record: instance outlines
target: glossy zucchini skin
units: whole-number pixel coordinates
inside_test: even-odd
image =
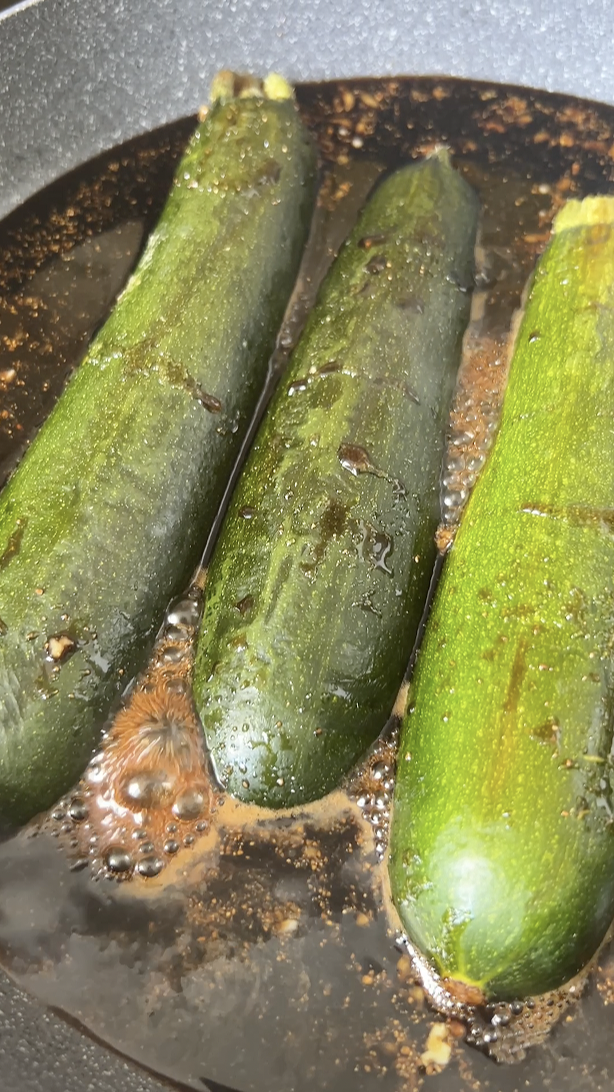
[[[553,239],[537,267],[516,341],[500,427],[494,448],[469,502],[437,592],[411,690],[411,711],[403,724],[392,825],[390,867],[393,895],[407,932],[443,976],[474,986],[488,998],[508,1000],[554,989],[577,973],[595,952],[614,915],[614,834],[612,800],[614,585],[614,198],[570,202],[556,219]]]
[[[219,101],[197,128],[178,169],[169,199],[136,269],[111,314],[0,498],[0,824],[15,825],[50,805],[82,773],[114,696],[142,665],[170,598],[183,588],[197,562],[266,374],[269,356],[298,267],[314,201],[315,152],[290,97],[269,101],[259,87],[251,96]]]
[[[446,150],[387,178],[376,190],[331,269],[241,477],[211,563],[195,670],[195,699],[220,781],[233,795],[266,807],[286,807],[321,797],[335,786],[384,726],[400,684],[423,609],[434,560],[434,533],[439,513],[439,487],[445,429],[469,308],[477,214],[476,195],[452,168]]]

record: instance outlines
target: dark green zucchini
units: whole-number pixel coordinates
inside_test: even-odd
[[[439,487],[445,429],[469,308],[477,214],[477,197],[451,166],[447,152],[442,152],[390,176],[375,192],[331,270],[242,475],[211,564],[195,671],[195,698],[220,780],[233,795],[273,808],[316,799],[331,790],[379,732],[390,714],[422,612],[435,556],[434,534],[439,514]]]
[[[487,998],[506,1000],[554,989],[577,973],[595,952],[614,915],[614,819],[612,794],[614,587],[614,198],[594,198],[568,204],[556,219],[553,239],[537,267],[515,346],[499,435],[470,501],[439,586],[411,690],[411,710],[403,726],[391,837],[391,876],[394,899],[409,936],[445,977],[475,988]]]
[[[314,148],[298,117],[289,87],[279,81],[242,85],[242,97],[225,99],[233,80],[225,75],[218,87],[221,98],[197,129],[181,162],[165,209],[126,290],[0,498],[0,822],[19,823],[52,803],[83,770],[112,699],[144,661],[168,600],[185,585],[197,561],[266,374],[268,360],[298,266],[314,199]]]

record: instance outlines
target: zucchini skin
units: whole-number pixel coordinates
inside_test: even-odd
[[[260,95],[217,102],[196,131],[179,166],[168,202],[139,262],[115,308],[0,497],[0,824],[19,824],[53,803],[83,771],[114,697],[144,663],[168,601],[184,587],[198,560],[266,375],[269,358],[298,267],[315,197],[315,151],[291,99],[270,102]]]
[[[444,977],[477,987],[489,999],[508,1000],[555,989],[582,969],[597,949],[614,915],[614,837],[611,776],[614,614],[614,430],[614,198],[591,198],[568,204],[557,217],[552,241],[538,264],[515,345],[499,433],[465,513],[437,592],[411,690],[411,709],[403,724],[392,822],[390,868],[393,896],[408,934]]]
[[[442,153],[396,172],[375,191],[322,286],[316,305],[259,433],[235,493],[211,564],[195,665],[195,698],[219,780],[233,796],[268,807],[287,807],[321,797],[333,788],[383,727],[391,711],[423,609],[435,557],[434,534],[439,516],[439,488],[446,424],[469,308],[469,294],[458,287],[471,285],[478,199]]]

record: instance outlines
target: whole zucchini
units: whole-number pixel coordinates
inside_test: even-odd
[[[571,202],[556,217],[553,239],[537,267],[516,341],[498,438],[469,503],[437,593],[411,689],[411,708],[403,726],[391,837],[391,876],[394,899],[408,933],[444,977],[469,985],[488,998],[506,1000],[551,990],[578,972],[594,953],[614,916],[614,819],[612,794],[614,586],[614,197]]]
[[[314,199],[314,149],[300,121],[288,85],[278,78],[263,85],[242,82],[240,97],[232,98],[232,78],[226,73],[217,84],[218,101],[196,131],[178,168],[169,200],[134,273],[105,325],[0,497],[0,823],[19,823],[52,803],[83,770],[114,695],[142,665],[169,599],[186,584],[210,527],[267,371],[268,360],[298,266]]]
[[[422,613],[435,556],[434,535],[439,513],[439,488],[445,430],[469,307],[477,213],[476,195],[451,166],[446,150],[394,174],[377,188],[331,270],[238,484],[210,568],[195,670],[196,701],[219,778],[234,796],[274,808],[316,799],[329,791],[381,730],[391,710]]]

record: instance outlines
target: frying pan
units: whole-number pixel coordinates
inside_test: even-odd
[[[4,215],[45,184],[104,149],[197,109],[213,73],[220,67],[258,71],[281,70],[293,80],[366,75],[439,73],[535,86],[614,103],[614,69],[611,64],[611,45],[614,35],[614,6],[604,0],[440,0],[336,0],[195,0],[28,0],[11,10],[0,0],[0,216]],[[124,1062],[19,992],[0,973],[0,1087],[7,1092],[162,1092],[164,1085]]]

